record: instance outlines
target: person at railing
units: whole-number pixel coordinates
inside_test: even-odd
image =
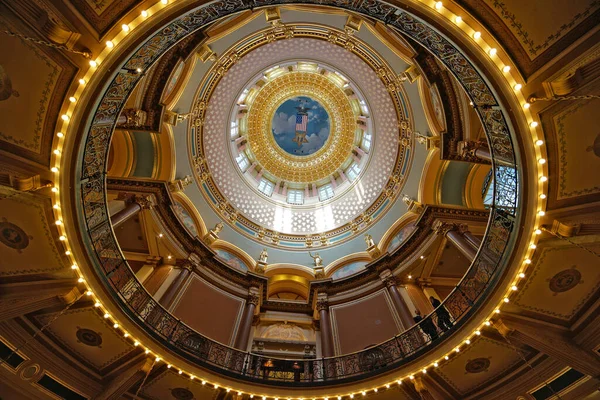
[[[424,319],[421,314],[420,310],[416,309],[415,312],[416,316],[412,317],[417,324],[421,322],[420,327],[423,332],[429,337],[431,341],[435,340],[438,336],[436,327],[431,319]]]
[[[430,301],[432,305],[436,310],[437,320],[437,324],[439,328],[443,331],[445,331],[451,328],[452,324],[449,312],[441,303],[439,300],[432,296],[430,296]]]

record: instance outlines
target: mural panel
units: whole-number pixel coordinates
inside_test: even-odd
[[[217,249],[215,251],[218,257],[224,261],[228,265],[233,268],[237,269],[244,272],[249,270],[244,261],[237,256],[225,250]]]
[[[358,261],[346,265],[339,269],[334,272],[331,276],[332,279],[335,280],[343,278],[348,276],[353,275],[364,270],[367,263],[366,261]]]
[[[402,228],[392,239],[389,244],[387,250],[390,253],[397,249],[410,235],[415,229],[414,223],[411,223]]]
[[[198,230],[195,222],[193,218],[184,206],[180,202],[174,201],[173,208],[175,213],[181,222],[189,231],[193,236],[198,236]]]

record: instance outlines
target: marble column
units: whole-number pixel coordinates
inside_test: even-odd
[[[407,330],[415,324],[412,314],[408,306],[402,297],[398,289],[397,284],[397,279],[392,274],[390,270],[384,270],[380,275],[380,277],[386,286],[392,300],[400,318],[402,324],[403,330]]]
[[[329,305],[327,299],[321,299],[317,301],[316,307],[319,314],[320,323],[321,337],[322,357],[334,357],[333,336],[329,313]]]
[[[179,274],[171,284],[160,299],[159,302],[165,309],[169,310],[173,302],[177,295],[182,289],[185,285],[185,284],[193,269],[191,265],[186,265],[182,267],[181,266]]]
[[[481,143],[472,141],[460,141],[457,146],[457,150],[460,156],[466,160],[472,162],[476,162],[479,160],[483,160],[491,162],[492,158],[489,149],[485,143]]]
[[[132,202],[127,204],[125,208],[119,211],[112,216],[111,217],[111,222],[114,230],[116,228],[120,225],[132,217],[138,214],[141,210],[141,205],[136,202]]]
[[[248,347],[248,342],[250,335],[255,311],[257,306],[259,305],[260,299],[257,288],[251,288],[250,292],[246,301],[245,309],[239,325],[238,330],[234,344],[234,348],[244,351],[246,351]]]
[[[438,234],[444,234],[450,243],[451,242],[471,263],[474,260],[478,250],[472,242],[465,236],[465,232],[469,232],[467,226],[463,224],[459,225],[439,222],[434,228]],[[471,234],[470,238],[474,240],[476,239]]]

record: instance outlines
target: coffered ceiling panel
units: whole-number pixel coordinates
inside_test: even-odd
[[[588,236],[585,242],[580,241],[581,248],[576,245],[557,240],[543,243],[539,246],[533,261],[534,267],[522,289],[520,289],[514,301],[515,305],[523,309],[563,320],[569,320],[574,317],[586,302],[591,299],[600,286],[600,273],[597,256],[587,251],[600,252],[600,240],[595,236]]]
[[[498,342],[484,337],[479,337],[473,341],[471,345],[462,349],[460,353],[456,355],[437,369],[437,374],[441,377],[458,392],[464,395],[496,379],[502,374],[518,363],[522,360],[518,353],[511,347],[507,344]]]
[[[199,380],[191,380],[180,375],[171,369],[163,373],[147,384],[142,389],[141,394],[146,398],[154,400],[168,400],[172,399],[177,400],[211,400],[215,398],[218,392],[209,385],[202,385]]]
[[[108,366],[134,350],[134,347],[105,320],[92,308],[80,308],[69,310],[57,318],[46,331],[68,350],[88,364],[100,370]],[[39,323],[44,324],[56,317],[55,313],[39,315],[35,317]]]
[[[26,193],[12,191],[0,186],[0,257],[1,263],[0,276],[9,276],[57,272],[61,270],[70,274],[70,270],[64,269],[62,259],[57,248],[56,237],[52,232],[55,228],[48,221],[51,216],[49,199]]]

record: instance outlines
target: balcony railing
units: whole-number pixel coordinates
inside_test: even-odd
[[[195,331],[162,307],[146,290],[136,277],[123,256],[112,230],[103,197],[98,195],[104,192],[104,175],[89,180],[82,185],[82,192],[91,240],[102,269],[103,277],[119,296],[120,303],[135,321],[170,349],[202,366],[244,379],[261,382],[267,381],[290,385],[319,385],[337,383],[353,378],[365,377],[394,368],[443,339],[453,331],[481,299],[483,295],[493,284],[500,271],[511,233],[515,226],[516,184],[516,172],[506,184],[494,186],[496,190],[506,191],[497,196],[503,199],[502,207],[492,207],[488,229],[476,258],[459,284],[444,301],[442,305],[418,324],[385,342],[360,352],[325,359],[295,360],[281,359],[240,351],[212,340]],[[453,327],[443,332],[440,328],[439,318],[445,318]],[[506,166],[502,166],[496,179],[506,176]],[[506,200],[513,197],[513,206],[507,206]],[[430,337],[432,325],[436,331]],[[402,252],[402,246],[394,254]]]
[[[250,1],[237,3],[213,2],[202,5],[158,32],[139,47],[115,74],[97,108],[85,141],[78,197],[81,201],[86,241],[96,272],[114,292],[115,299],[132,320],[144,329],[167,349],[201,366],[238,379],[284,386],[313,386],[335,384],[364,378],[393,369],[422,354],[453,333],[477,310],[504,270],[516,232],[519,179],[511,136],[503,114],[487,84],[464,56],[446,39],[406,11],[389,12],[393,5],[376,1],[338,2],[325,0],[320,3],[349,9],[379,19],[424,45],[444,63],[466,90],[482,120],[492,155],[503,163],[501,168],[494,164],[494,196],[488,227],[477,256],[459,284],[436,310],[410,329],[378,345],[359,352],[324,359],[302,360],[287,360],[239,351],[203,336],[172,315],[152,298],[135,276],[121,252],[112,229],[107,208],[105,167],[112,133],[118,114],[141,75],[129,72],[139,68],[146,70],[168,49],[182,38],[217,18],[263,3]],[[448,317],[452,326],[445,331],[437,330],[433,335],[425,335],[432,323],[437,326],[438,319]],[[401,247],[392,256],[402,251]],[[206,7],[213,7],[208,13]]]

